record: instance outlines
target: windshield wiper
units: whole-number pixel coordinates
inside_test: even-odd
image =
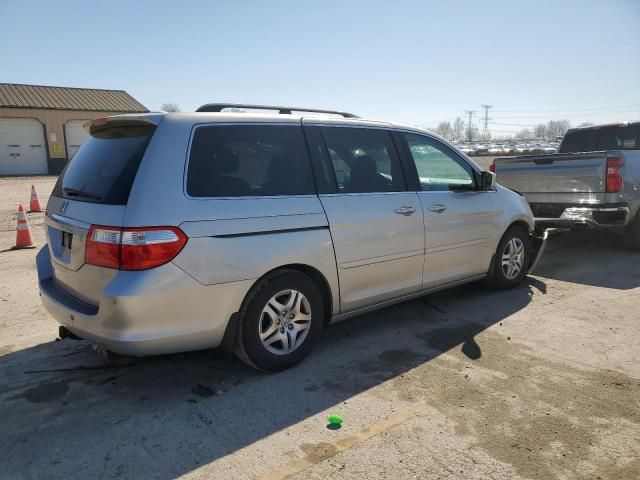
[[[76,189],[66,187],[62,189],[65,194],[69,196],[73,196],[82,197],[98,200],[101,200],[101,197],[97,195],[87,192],[86,192]]]

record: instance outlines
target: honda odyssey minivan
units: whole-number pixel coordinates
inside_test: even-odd
[[[525,198],[494,183],[494,174],[484,171],[448,142],[429,132],[416,128],[364,120],[347,113],[293,108],[207,104],[194,113],[158,113],[122,115],[98,119],[85,125],[90,135],[60,176],[46,208],[45,225],[48,245],[36,255],[41,298],[48,312],[61,324],[61,336],[79,337],[114,353],[142,356],[218,347],[232,348],[243,361],[262,371],[281,371],[305,358],[327,324],[438,290],[482,279],[497,288],[512,288],[527,274],[541,250],[542,240],[534,234],[534,219]],[[229,106],[254,112],[223,112]]]

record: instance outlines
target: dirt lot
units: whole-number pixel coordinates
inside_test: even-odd
[[[451,479],[640,479],[640,253],[627,252],[611,237],[589,234],[554,235],[537,273],[513,291],[492,292],[473,285],[430,296],[330,327],[313,355],[297,368],[275,375],[261,375],[216,352],[201,352],[140,360],[120,367],[111,366],[86,343],[68,340],[56,342],[56,326],[39,304],[34,267],[35,250],[9,251],[15,237],[15,202],[28,200],[30,183],[34,183],[45,201],[55,179],[0,179],[0,478],[184,478]],[[42,214],[29,215],[37,244],[43,245]],[[326,429],[326,414],[339,413],[346,421],[340,430]]]

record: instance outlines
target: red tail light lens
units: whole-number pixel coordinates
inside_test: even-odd
[[[150,228],[138,228],[124,229],[122,233],[121,254],[121,260],[120,269],[125,270],[144,270],[165,264],[174,258],[182,249],[187,241],[187,237],[180,229],[173,227],[154,227]]]
[[[85,246],[85,263],[110,268],[119,268],[120,262],[120,253],[121,229],[117,228],[97,226],[92,226],[89,231]]]
[[[489,171],[493,173],[495,173],[495,164],[492,162],[489,166]]]
[[[607,158],[606,179],[605,192],[610,193],[614,193],[622,191],[623,185],[623,178],[620,172],[620,168],[624,167],[624,157],[620,156],[609,156]]]
[[[88,234],[85,249],[85,263],[93,265],[124,270],[144,270],[156,267],[169,262],[181,251],[187,241],[187,236],[177,227],[160,227],[120,228],[97,226],[92,226]]]

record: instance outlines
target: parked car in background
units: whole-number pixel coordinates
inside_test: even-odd
[[[459,150],[467,155],[472,156],[476,154],[476,149],[468,145],[463,145],[459,147]]]
[[[234,350],[241,359],[260,370],[274,371],[293,366],[308,354],[326,324],[445,288],[481,279],[498,288],[511,288],[523,279],[537,258],[543,240],[535,236],[533,216],[525,198],[495,183],[493,174],[482,169],[444,140],[421,129],[359,119],[348,113],[332,112],[333,116],[293,115],[294,108],[208,104],[193,113],[123,115],[94,120],[89,127],[90,136],[62,173],[48,202],[45,218],[48,243],[37,255],[39,286],[44,306],[62,326],[60,334],[81,337],[113,352],[140,356],[224,346]],[[277,109],[281,114],[224,113],[227,107]]]
[[[624,234],[625,240],[631,247],[640,248],[640,122],[593,126],[570,129],[566,134],[556,154],[537,155],[495,159],[491,167],[501,185],[522,193],[530,204],[538,225],[546,227],[578,228],[582,227],[605,228]]]

